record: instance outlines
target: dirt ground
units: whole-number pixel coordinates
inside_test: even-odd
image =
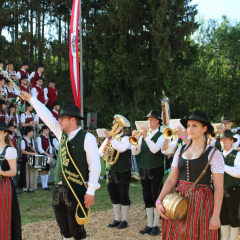
[[[141,240],[156,239],[161,240],[161,236],[151,237],[148,235],[142,235],[138,233],[140,229],[141,231],[147,224],[147,220],[145,217],[144,204],[139,205],[131,206],[129,219],[128,223],[129,227],[125,229],[120,230],[116,228],[112,229],[107,227],[107,224],[111,222],[114,218],[113,210],[109,210],[93,213],[91,215],[90,220],[86,228],[89,240],[99,240],[103,239],[112,240],[112,239],[116,240],[141,239]],[[60,240],[62,239],[57,225],[55,221],[47,221],[45,222],[39,222],[27,224],[23,226],[23,240]]]

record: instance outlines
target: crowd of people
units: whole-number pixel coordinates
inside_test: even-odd
[[[61,109],[58,100],[58,92],[55,86],[56,80],[50,79],[48,87],[43,88],[44,76],[43,77],[44,65],[39,65],[36,72],[28,74],[28,62],[23,62],[20,70],[16,73],[13,67],[13,63],[9,62],[6,68],[7,75],[14,81],[9,80],[4,73],[0,75],[0,167],[0,204],[7,206],[8,212],[0,208],[0,232],[8,239],[21,239],[21,225],[19,209],[16,193],[12,178],[16,173],[18,156],[21,160],[20,186],[24,192],[32,192],[37,189],[37,180],[40,168],[42,189],[49,190],[48,179],[51,161],[56,160],[53,195],[53,208],[60,232],[64,239],[88,239],[84,226],[88,222],[90,214],[89,208],[94,202],[95,191],[101,186],[98,182],[101,170],[100,157],[104,157],[106,161],[106,172],[107,188],[113,206],[114,218],[106,227],[122,229],[129,227],[128,223],[131,200],[129,194],[129,187],[131,179],[131,158],[136,155],[147,219],[147,225],[138,232],[143,235],[158,236],[162,231],[162,239],[194,239],[218,240],[221,234],[224,240],[236,240],[238,236],[238,229],[240,225],[238,211],[240,200],[240,155],[238,150],[240,143],[240,137],[232,132],[233,118],[228,114],[224,114],[219,121],[221,126],[216,132],[205,113],[199,110],[195,110],[188,116],[180,120],[182,126],[177,126],[171,139],[160,132],[162,121],[160,114],[156,111],[151,111],[145,118],[148,126],[132,132],[133,142],[124,133],[124,127],[129,127],[130,123],[122,115],[115,115],[111,131],[103,131],[106,137],[99,149],[95,137],[81,128],[80,124],[83,119],[77,106],[73,104],[66,104]],[[164,205],[164,197],[173,191],[184,196],[188,199],[188,211],[184,220],[175,220],[170,218],[166,211],[170,206]],[[165,166],[170,169],[169,174],[164,184]],[[197,185],[192,188],[192,184],[199,178]],[[161,231],[159,221],[162,217]],[[215,133],[216,139],[211,138]],[[17,101],[19,95],[21,99]],[[127,124],[123,125],[124,120]]]

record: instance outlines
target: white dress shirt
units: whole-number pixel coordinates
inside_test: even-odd
[[[87,133],[85,137],[84,144],[84,149],[86,153],[86,156],[88,165],[89,175],[88,188],[86,193],[94,196],[95,190],[100,188],[100,183],[99,185],[98,181],[101,171],[101,166],[99,154],[97,144],[96,138],[91,133]],[[30,101],[31,103],[34,107],[39,116],[51,130],[55,135],[60,142],[62,132],[61,128],[58,122],[53,116],[51,112],[45,107],[45,105],[40,102],[34,97],[32,97]],[[69,135],[69,141],[75,137],[77,133],[81,130],[81,129],[80,125],[76,130],[72,131]]]
[[[116,140],[119,139],[123,134],[123,133],[120,134],[116,135],[116,139],[115,138],[110,141],[111,144],[116,151],[120,153],[124,152],[129,149],[131,149],[131,143],[129,142],[129,138],[128,136],[124,136],[121,140],[121,141]],[[102,158],[103,154],[104,156],[103,149],[105,146],[107,142],[108,138],[106,138],[99,149],[99,153]]]
[[[26,70],[22,69],[20,70],[24,71],[25,75],[29,78],[29,74]],[[19,70],[16,75],[17,75],[20,80],[21,78],[21,74]]]
[[[34,86],[31,91],[31,95],[36,98],[37,98],[38,94],[39,94],[36,88]],[[44,100],[48,100],[48,99],[47,95],[44,90]],[[35,86],[37,86],[41,88],[43,88],[37,85]]]
[[[21,123],[26,123],[26,119],[28,118],[32,118],[33,116],[33,120],[31,121],[34,121],[34,115],[35,117],[34,113],[30,113],[32,114],[29,116],[25,113],[22,113],[21,116]]]
[[[224,167],[224,171],[231,176],[236,178],[240,178],[240,152],[238,152],[234,161],[234,166],[229,166],[225,164]],[[223,151],[224,158],[225,157],[227,156],[232,152],[233,148],[232,149],[226,152],[227,151]]]
[[[22,138],[21,143],[21,149],[24,150],[26,149],[26,145],[24,140]],[[28,142],[26,143],[31,144],[32,142],[33,146],[33,149],[35,149],[35,145],[33,140],[31,140],[29,141],[25,136],[24,139]]]
[[[35,71],[31,73],[29,77],[30,81],[33,77],[34,79],[35,74]],[[40,78],[41,77],[43,76],[43,73],[38,72]]]
[[[44,154],[42,153],[46,152],[42,147],[42,140],[40,136],[38,136],[36,140],[37,145],[37,149],[40,154]],[[44,136],[48,139],[49,145],[49,154],[52,154],[52,147],[48,136]]]
[[[13,86],[13,91],[10,91],[9,87],[7,87],[8,92],[12,92],[16,95],[19,96],[20,94],[18,90],[14,87]]]
[[[163,134],[159,137],[156,143],[154,143],[151,139],[158,131],[159,133],[159,129],[157,128],[152,132],[148,132],[148,136],[144,139],[151,152],[154,154],[158,152],[161,148],[165,139]],[[132,154],[134,155],[138,155],[141,151],[142,140],[143,136],[140,136],[138,143],[138,145],[136,146],[133,145],[132,148]]]

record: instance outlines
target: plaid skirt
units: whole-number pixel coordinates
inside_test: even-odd
[[[214,198],[212,190],[209,185],[198,184],[187,197],[189,201],[189,206],[186,218],[182,221],[167,220],[165,219],[162,220],[162,240],[218,240],[218,230],[209,230],[209,222],[213,213],[213,208]],[[175,190],[175,192],[180,192],[184,196],[190,188],[192,184],[191,182],[179,181],[179,185]]]

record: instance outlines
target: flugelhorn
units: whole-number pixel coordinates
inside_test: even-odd
[[[141,135],[142,135],[140,131],[141,130],[137,130],[137,134],[134,136],[129,137],[129,142],[133,145],[135,146],[138,145],[138,141]]]
[[[167,139],[171,139],[173,136],[174,135],[178,133],[178,130],[176,129],[166,128],[165,130],[164,128],[163,134],[166,140]]]

